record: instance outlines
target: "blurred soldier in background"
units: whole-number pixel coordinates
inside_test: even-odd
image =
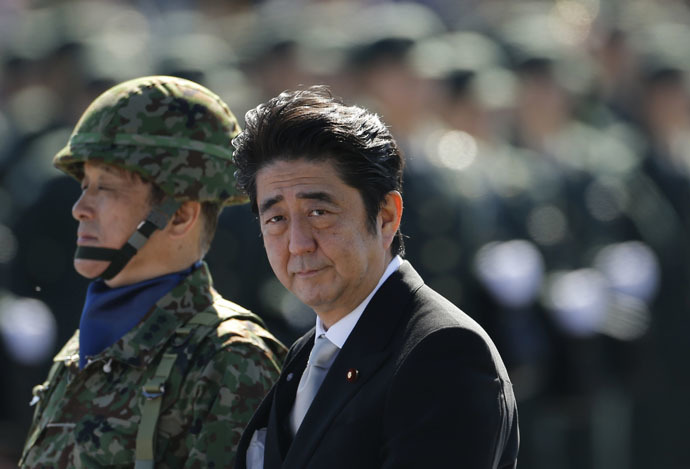
[[[688,310],[690,306],[690,262],[690,213],[688,202],[690,198],[690,94],[688,86],[690,55],[687,48],[678,46],[690,40],[690,30],[686,17],[684,22],[669,21],[657,22],[629,36],[638,50],[640,104],[637,109],[637,122],[644,139],[644,157],[641,170],[649,186],[654,188],[659,200],[666,203],[637,203],[640,218],[647,222],[643,225],[656,242],[653,246],[660,260],[660,279],[659,292],[654,303],[655,323],[649,336],[650,350],[659,351],[658,363],[645,362],[652,379],[645,380],[643,389],[646,399],[640,410],[642,425],[649,425],[661,418],[664,422],[647,439],[658,451],[652,463],[661,467],[684,467],[688,460],[673,448],[681,448],[687,441],[685,427],[690,415],[690,409],[686,404],[690,374],[685,362],[688,352]]]
[[[202,260],[212,240],[221,207],[245,201],[235,193],[230,141],[240,130],[232,112],[215,94],[195,83],[177,78],[158,76],[127,81],[108,90],[93,102],[76,126],[68,144],[54,159],[55,166],[81,182],[82,192],[72,211],[79,224],[74,267],[80,275],[94,280],[89,286],[78,330],[56,357],[45,382],[33,388],[35,413],[20,464],[24,467],[85,467],[123,465],[177,467],[183,465],[221,466],[229,464],[244,426],[278,374],[285,349],[264,327],[260,318],[243,308],[224,299],[213,289],[209,269]]]

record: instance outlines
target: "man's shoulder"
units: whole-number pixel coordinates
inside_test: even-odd
[[[286,347],[272,334],[268,330],[262,319],[256,314],[232,301],[226,299],[214,292],[214,302],[202,312],[215,318],[215,331],[208,335],[208,346],[218,351],[226,349],[253,349],[257,352],[268,355],[279,364],[286,354]]]
[[[410,312],[415,319],[410,321],[415,327],[436,329],[446,327],[454,327],[483,330],[477,322],[457,305],[429,286],[414,269],[409,261],[405,261],[400,269],[400,283],[394,293],[399,296],[402,288],[410,294]]]
[[[446,344],[464,351],[463,355],[478,357],[482,357],[488,367],[495,367],[498,375],[507,378],[506,371],[499,353],[493,341],[482,325],[477,322],[472,316],[427,285],[424,285],[415,292],[415,301],[404,330],[403,339],[402,356],[407,356],[414,350],[434,349],[436,344]]]
[[[284,347],[267,329],[262,319],[254,313],[238,304],[224,298],[213,288],[210,274],[205,264],[195,271],[181,284],[157,303],[158,309],[173,318],[178,327],[192,329],[198,326],[205,326],[207,332],[202,343],[202,349],[213,349],[217,351],[242,342],[255,345],[263,349],[279,349]],[[149,318],[155,322],[160,318]]]
[[[247,309],[236,303],[224,298],[219,294],[215,293],[213,299],[213,309],[217,312],[218,316],[224,320],[229,319],[233,319],[253,322],[263,326],[263,322],[260,317],[248,309]]]
[[[79,353],[79,336],[80,332],[78,328],[71,337],[54,357],[53,361],[65,361],[73,359],[78,359]]]
[[[220,397],[215,405],[236,417],[246,410],[233,409],[231,396],[240,396],[246,401],[253,399],[257,405],[277,378],[287,349],[264,326],[260,318],[245,308],[222,298],[214,292],[214,302],[196,315],[206,316],[203,320],[206,329],[203,338],[199,340],[193,360],[189,360],[189,369],[183,380],[179,405],[183,407],[202,394],[214,399]],[[246,419],[251,416],[251,411]]]
[[[407,326],[412,336],[420,340],[441,330],[445,330],[444,335],[454,334],[478,336],[481,340],[488,343],[492,342],[484,327],[468,313],[429,286],[425,284],[415,292],[415,300]]]

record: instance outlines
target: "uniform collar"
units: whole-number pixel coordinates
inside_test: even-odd
[[[194,270],[177,286],[159,300],[141,322],[128,332],[119,340],[96,356],[93,360],[106,360],[111,359],[136,367],[145,368],[156,356],[162,347],[170,340],[176,329],[185,323],[194,315],[207,309],[219,295],[212,287],[212,279],[206,263],[202,262],[200,267]],[[63,350],[65,358],[73,353],[69,350]]]

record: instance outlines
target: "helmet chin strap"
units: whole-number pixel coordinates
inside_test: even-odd
[[[75,255],[75,259],[82,259],[104,261],[109,261],[110,265],[106,269],[99,277],[104,280],[109,280],[118,274],[145,243],[156,229],[164,229],[172,216],[180,206],[181,203],[170,197],[166,197],[162,202],[151,210],[146,219],[141,222],[125,244],[119,249],[108,248],[89,246],[78,246]]]

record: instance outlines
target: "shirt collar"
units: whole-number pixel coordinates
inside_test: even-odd
[[[388,265],[375,288],[371,292],[356,308],[334,324],[326,331],[323,323],[317,314],[316,320],[315,333],[315,339],[325,334],[328,339],[339,348],[342,348],[344,344],[360,318],[371,299],[388,277],[398,269],[403,262],[400,256],[396,255]]]

